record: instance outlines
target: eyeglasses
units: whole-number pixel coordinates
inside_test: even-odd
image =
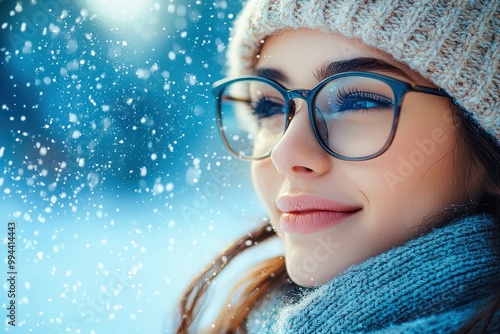
[[[217,100],[217,119],[223,142],[230,152],[243,160],[258,160],[268,157],[287,129],[297,110],[294,99],[303,99],[307,104],[310,122],[316,138],[325,151],[334,157],[342,160],[359,161],[375,158],[385,152],[393,141],[400,114],[401,104],[405,94],[412,91],[440,96],[449,97],[444,91],[401,81],[390,77],[369,72],[345,72],[328,77],[310,90],[300,89],[291,90],[272,80],[263,77],[249,76],[219,80],[214,85],[214,94]]]

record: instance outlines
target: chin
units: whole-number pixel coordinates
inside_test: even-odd
[[[312,271],[312,267],[308,268],[305,261],[300,261],[298,265],[293,261],[286,260],[286,266],[288,274],[291,280],[296,284],[305,287],[315,287],[327,282],[335,277],[347,268],[338,268],[330,267],[326,268],[324,263],[323,268],[319,267]],[[328,269],[328,271],[323,271],[319,269]]]

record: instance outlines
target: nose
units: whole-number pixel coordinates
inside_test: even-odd
[[[293,118],[283,136],[273,149],[271,156],[271,160],[280,173],[289,176],[303,176],[312,177],[325,174],[329,169],[332,161],[331,157],[320,145],[314,134],[309,116],[307,103],[301,99],[294,99],[295,110]]]

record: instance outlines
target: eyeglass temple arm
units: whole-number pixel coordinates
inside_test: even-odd
[[[430,87],[414,85],[412,90],[418,92],[420,92],[434,95],[446,97],[450,97],[451,96],[444,91],[445,90]]]

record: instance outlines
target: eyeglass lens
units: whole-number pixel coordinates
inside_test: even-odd
[[[345,76],[328,82],[317,91],[312,102],[312,114],[318,139],[334,153],[347,158],[358,158],[372,155],[380,151],[390,138],[394,120],[395,100],[393,89],[386,83],[378,79],[359,76]],[[265,82],[255,79],[234,82],[226,86],[220,97],[220,115],[223,134],[230,149],[241,157],[258,158],[269,154],[281,138],[285,130],[287,114],[286,92],[282,92]]]

